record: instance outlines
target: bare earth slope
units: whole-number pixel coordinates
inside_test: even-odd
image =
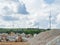
[[[51,41],[60,35],[60,30],[51,30],[49,31],[43,32],[37,35],[38,36],[31,39],[28,41],[30,45],[48,45],[49,42],[53,43]],[[49,43],[49,45],[50,45],[50,44]],[[52,44],[51,43],[51,45],[52,45]]]

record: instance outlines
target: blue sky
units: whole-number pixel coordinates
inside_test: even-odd
[[[50,11],[51,13],[51,28],[55,29],[53,28],[60,29],[60,0],[0,0],[0,29],[2,27],[3,28],[41,28],[45,29],[49,28],[50,22],[49,24],[50,20],[49,21]],[[13,26],[14,24],[14,27]]]
[[[54,3],[55,0],[43,0],[46,2],[44,3],[50,4]]]
[[[26,9],[26,8],[25,4],[22,4],[18,6],[18,12],[17,13],[25,15],[29,14],[29,13]]]
[[[11,16],[4,16],[1,18],[5,21],[15,21],[20,20]]]

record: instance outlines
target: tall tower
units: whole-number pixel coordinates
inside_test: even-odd
[[[51,12],[50,10],[49,21],[49,29],[51,29]]]

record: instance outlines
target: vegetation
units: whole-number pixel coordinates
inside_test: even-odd
[[[32,28],[0,28],[0,33],[11,33],[9,32],[21,33],[32,34],[37,33],[37,34],[44,31],[48,30],[49,29],[44,29]]]

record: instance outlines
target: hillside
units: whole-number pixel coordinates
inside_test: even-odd
[[[38,34],[37,37],[35,37],[29,40],[30,45],[58,45],[59,42],[59,45],[60,45],[60,30],[51,30],[49,31],[43,32]]]

